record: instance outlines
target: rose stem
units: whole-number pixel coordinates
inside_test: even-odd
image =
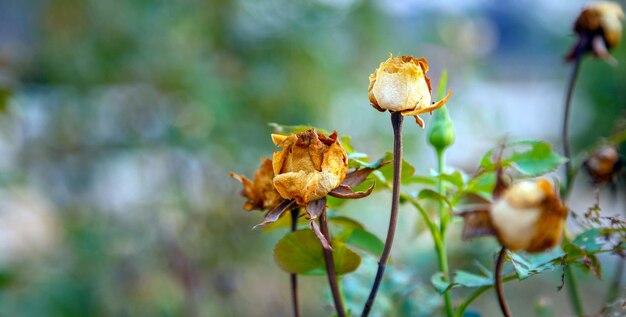
[[[562,139],[564,154],[567,159],[565,166],[566,180],[565,187],[562,194],[566,201],[573,184],[574,173],[571,160],[572,159],[568,134],[573,93],[578,76],[583,54],[582,52],[578,52],[574,61],[574,66],[567,89],[562,132]],[[584,309],[582,305],[582,301],[577,286],[577,282],[571,266],[566,265],[564,270],[568,281],[567,286],[569,296],[574,310],[577,316],[584,316]]]
[[[294,317],[299,317],[300,315],[298,299],[298,291],[297,274],[292,273],[290,274],[291,290],[291,294],[293,307],[293,311]],[[291,230],[292,232],[297,230],[297,223],[299,212],[299,208],[292,208],[291,211]]]
[[[392,246],[394,238],[397,221],[397,212],[399,203],[400,191],[400,178],[402,162],[402,137],[401,137],[403,117],[400,112],[391,112],[391,120],[393,128],[394,138],[394,150],[393,155],[394,167],[394,171],[391,208],[389,226],[385,244],[379,262],[377,273],[370,293],[361,316],[364,317],[368,316],[372,307],[381,282]]]
[[[501,273],[503,266],[504,260],[504,256],[506,252],[506,248],[502,247],[496,262],[495,275],[495,283],[496,291],[500,307],[504,317],[510,317],[511,315],[510,311],[506,302],[505,296],[503,290],[502,278]]]
[[[574,61],[574,68],[571,75],[567,90],[562,131],[562,139],[564,154],[567,159],[565,163],[566,181],[565,186],[564,197],[568,197],[573,181],[573,172],[571,158],[572,160],[568,134],[573,94],[575,86],[578,76],[581,63],[582,54],[578,53]]]
[[[443,274],[443,280],[448,283],[449,268],[448,264],[445,237],[447,225],[450,218],[445,212],[445,206],[443,201],[440,201],[439,207],[440,217],[440,239],[435,239],[435,245],[438,256],[439,269]],[[454,313],[450,292],[446,291],[444,294],[444,304],[447,317],[452,317]],[[439,175],[443,174],[444,170],[445,155],[443,149],[435,151],[437,152],[438,171]],[[445,197],[445,188],[441,177],[438,181],[438,193],[443,197]]]
[[[345,317],[346,315],[344,309],[343,304],[340,293],[335,270],[333,256],[332,251],[325,248],[323,248],[323,255],[324,257],[327,275],[334,303],[337,313],[337,317]],[[331,243],[331,237],[328,228],[326,214],[325,209],[321,214],[319,218],[320,225],[320,229],[322,233],[329,243]]]
[[[613,303],[619,297],[621,289],[620,285],[623,278],[626,261],[620,257],[619,262],[616,266],[612,284],[608,292],[607,297],[605,303]]]

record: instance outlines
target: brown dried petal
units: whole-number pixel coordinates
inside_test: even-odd
[[[276,222],[285,211],[289,210],[294,207],[296,201],[292,200],[284,200],[284,201],[270,211],[266,213],[265,217],[263,222],[254,226],[253,229],[266,224]]]
[[[458,214],[464,219],[464,224],[462,236],[463,239],[466,240],[476,237],[488,235],[496,236],[496,232],[494,228],[489,214],[489,210],[490,206],[489,205],[485,206],[480,206],[475,209],[463,211]]]
[[[253,181],[250,180],[244,176],[231,172],[230,176],[241,182],[244,187],[241,194],[249,200],[244,204],[244,209],[249,211],[254,209],[265,210],[271,210],[283,201],[283,199],[274,187],[273,182],[274,174],[272,168],[272,159],[264,158],[261,163],[260,167],[256,170]]]
[[[340,143],[336,140],[337,136],[335,132],[329,137],[319,134],[312,129],[280,140],[279,144],[283,149],[274,153],[274,162],[273,169],[276,175],[274,179],[274,186],[284,199],[296,199],[298,204],[305,205],[309,202],[324,197],[341,183],[345,177],[348,170],[347,155]]]
[[[346,185],[341,185],[330,192],[329,195],[337,198],[346,199],[357,199],[369,196],[374,188],[376,183],[374,183],[365,191],[353,192],[351,187],[345,186]]]

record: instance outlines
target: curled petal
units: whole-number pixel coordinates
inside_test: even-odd
[[[496,232],[491,221],[489,213],[490,205],[477,205],[464,210],[458,213],[459,216],[463,217],[464,221],[464,225],[462,235],[462,239],[467,240],[476,237],[488,235],[495,236]]]
[[[352,188],[357,186],[360,184],[375,170],[391,163],[391,160],[386,162],[382,162],[376,166],[372,168],[368,167],[355,170],[347,174],[341,185],[347,186]]]
[[[326,207],[326,199],[325,197],[323,198],[309,202],[306,207],[306,211],[310,216],[311,220],[314,220],[318,218],[324,211]]]
[[[324,236],[321,231],[319,226],[315,220],[311,220],[310,222],[310,226],[312,230],[316,235],[320,241],[322,245],[323,248],[328,250],[332,250],[332,248],[328,241]]]
[[[366,197],[370,195],[375,186],[375,182],[365,191],[363,191],[353,192],[351,187],[345,186],[346,185],[341,185],[337,188],[330,192],[329,195],[337,198],[348,199],[356,199]]]
[[[272,210],[267,213],[266,214],[263,222],[254,226],[253,229],[263,225],[277,221],[283,213],[291,208],[295,205],[295,200],[285,200]]]
[[[329,243],[322,233],[316,221],[319,216],[325,211],[326,207],[326,197],[310,202],[306,205],[306,210],[310,217],[310,226],[313,231],[316,235],[325,249],[332,250],[332,249]]]

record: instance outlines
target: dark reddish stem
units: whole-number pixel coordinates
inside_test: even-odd
[[[502,247],[496,262],[495,273],[495,285],[499,304],[503,314],[503,316],[507,317],[511,317],[511,314],[507,304],[503,290],[502,276],[502,272],[504,261],[504,257],[506,252],[506,248]]]
[[[564,119],[562,129],[562,139],[564,154],[567,159],[565,163],[566,182],[565,185],[564,197],[567,197],[571,189],[573,182],[574,173],[572,165],[572,159],[569,138],[569,129],[573,95],[575,86],[578,76],[582,58],[582,54],[578,53],[575,57],[573,70],[570,79],[567,90],[564,114]]]
[[[345,311],[339,290],[332,252],[333,251],[329,249],[323,248],[323,253],[327,274],[328,280],[337,314],[338,317],[346,317]],[[332,244],[327,222],[326,214],[325,209],[321,214],[319,218],[320,225],[320,229],[322,233],[328,242]]]
[[[298,297],[298,285],[297,274],[290,274],[291,289],[291,293],[293,308],[293,313],[294,317],[299,317],[300,315]],[[291,211],[291,230],[292,232],[297,230],[297,224],[299,213],[299,208],[292,208]]]
[[[394,166],[394,172],[392,192],[392,199],[389,226],[383,251],[379,261],[377,273],[370,293],[361,316],[365,317],[369,315],[382,280],[393,242],[395,234],[400,193],[400,180],[402,161],[402,137],[401,137],[403,117],[400,112],[391,112],[391,120],[393,128],[394,138],[394,150],[393,154]]]

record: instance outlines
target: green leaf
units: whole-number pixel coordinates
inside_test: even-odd
[[[437,176],[439,178],[443,181],[451,184],[457,188],[457,189],[461,189],[464,185],[464,179],[462,174],[458,171],[454,171],[454,172],[448,174],[444,173]]]
[[[443,69],[438,86],[437,91],[437,100],[440,100],[444,98],[446,94],[447,80],[448,76],[447,75],[447,69]]]
[[[340,137],[340,141],[344,149],[346,150],[347,154],[350,154],[355,152],[354,148],[353,147],[351,144],[351,137],[347,135],[344,135]]]
[[[335,226],[339,227],[342,231],[354,230],[357,229],[364,230],[365,228],[361,223],[351,218],[343,216],[329,216],[328,218],[328,222],[329,222],[331,226]]]
[[[425,199],[429,199],[445,203],[446,204],[451,208],[453,208],[453,206],[451,202],[445,197],[433,190],[429,189],[424,189],[419,192],[418,196],[417,196],[419,200]]]
[[[595,252],[601,250],[604,244],[601,241],[601,236],[602,228],[594,228],[586,231],[578,235],[572,242],[575,245],[579,246],[583,250],[590,252]]]
[[[509,159],[513,167],[517,169],[521,173],[530,176],[539,176],[556,170],[559,166],[567,161],[567,159],[561,156],[554,151],[551,145],[545,142],[537,141],[527,141],[523,142],[518,142],[519,145],[525,145],[530,147],[528,151],[514,153]]]
[[[449,290],[453,288],[466,287],[473,288],[486,286],[490,286],[494,284],[494,278],[492,275],[484,276],[471,273],[461,270],[457,270],[453,275],[452,282],[448,282],[444,281],[442,272],[438,272],[431,277],[431,282],[437,291],[442,294]]]
[[[325,275],[325,265],[322,251],[322,247],[319,240],[311,230],[305,229],[287,233],[276,245],[274,251],[274,258],[279,267],[286,272],[307,275]],[[339,276],[356,270],[361,262],[360,256],[351,250],[342,242],[334,239],[331,243],[333,250],[333,258],[336,272]]]
[[[443,294],[448,290],[453,287],[453,284],[449,282],[444,281],[444,277],[443,272],[436,272],[431,278],[431,283],[435,289],[435,290],[441,294]]]
[[[287,135],[291,134],[295,134],[301,132],[311,129],[315,129],[317,132],[322,133],[328,135],[330,134],[327,130],[308,125],[283,125],[276,123],[268,123],[268,125],[274,129],[274,133],[278,133]]]
[[[382,252],[384,247],[384,243],[375,235],[368,231],[361,229],[354,229],[345,239],[345,243],[363,250],[368,252],[376,256],[380,256]]]
[[[556,170],[559,166],[568,160],[555,152],[550,144],[542,141],[519,141],[506,144],[506,149],[511,149],[514,151],[508,155],[506,152],[502,159],[503,166],[509,166],[515,169],[519,172],[524,175],[533,177],[542,175]],[[495,163],[491,160],[495,150],[493,149],[484,154],[479,165],[486,170],[491,171],[495,169]]]
[[[404,184],[409,184],[414,183],[435,186],[437,185],[437,179],[433,177],[414,175],[410,177],[409,177],[404,180]]]
[[[562,260],[565,253],[558,248],[556,248],[550,251],[535,255],[528,254],[523,256],[523,255],[509,251],[507,251],[507,255],[512,263],[517,275],[520,280],[528,278],[530,276],[546,271],[551,271],[559,268],[562,264]]]
[[[383,157],[373,162],[369,162],[369,156],[368,158],[366,154],[364,158],[351,158],[350,159],[351,155],[347,156],[349,157],[349,167],[352,168],[361,168],[365,167],[370,168],[374,168],[378,167],[381,163],[394,160],[393,159],[393,155],[389,152],[387,152]]]
[[[411,176],[413,176],[415,172],[415,168],[409,163],[405,160],[403,160],[402,163],[401,179],[401,183],[405,184],[410,181]],[[386,182],[391,182],[393,179],[393,172],[394,164],[389,164],[382,167],[378,170],[382,176],[381,181]],[[393,154],[388,152],[385,156],[383,161],[389,161],[393,160]]]

